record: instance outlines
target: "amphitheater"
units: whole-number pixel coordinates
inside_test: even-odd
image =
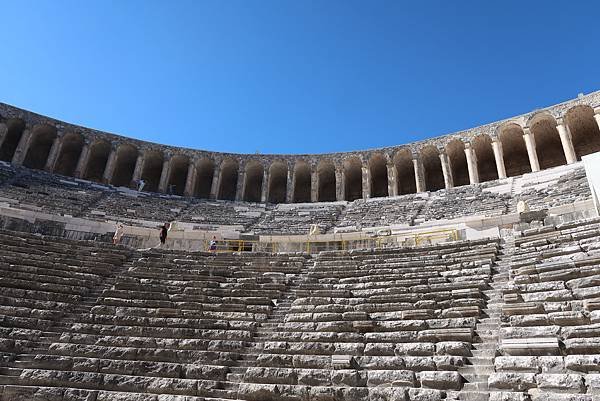
[[[230,154],[164,146],[76,126],[0,103],[0,401],[95,401],[334,401],[539,400],[579,401],[600,400],[600,226],[587,158],[600,151],[600,91],[557,105],[487,125],[406,145],[365,151],[312,155]],[[158,246],[158,226],[173,223],[166,245]],[[116,222],[125,225],[121,244],[112,245]],[[206,244],[216,237],[218,250],[209,252]]]

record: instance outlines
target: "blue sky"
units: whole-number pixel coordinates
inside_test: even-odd
[[[600,2],[496,1],[461,1],[245,0],[187,1],[117,0],[113,1],[3,0],[0,28],[0,101],[73,123],[154,142],[201,149],[246,153],[319,153],[356,150],[395,145],[465,129],[563,101],[600,88],[600,52],[597,45]]]

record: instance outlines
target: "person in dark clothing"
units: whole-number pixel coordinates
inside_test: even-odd
[[[171,224],[169,223],[165,223],[160,229],[160,235],[159,235],[161,246],[165,244],[167,237],[168,231],[170,230],[171,226]]]

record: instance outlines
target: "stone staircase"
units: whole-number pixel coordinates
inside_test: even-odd
[[[486,308],[482,311],[484,316],[479,318],[475,330],[476,337],[481,341],[473,343],[472,356],[467,358],[468,364],[459,370],[465,381],[463,388],[460,392],[453,394],[456,400],[465,401],[485,401],[489,400],[488,378],[490,374],[494,372],[494,361],[498,344],[498,335],[501,325],[502,291],[508,280],[508,272],[514,249],[514,238],[511,233],[504,235],[504,241],[500,249],[497,260],[492,268],[492,279],[490,283],[490,289],[483,291],[487,301]]]
[[[285,317],[288,313],[294,301],[297,297],[296,291],[308,271],[310,261],[307,261],[304,265],[299,273],[292,275],[288,286],[286,290],[276,302],[276,305],[267,320],[261,322],[254,335],[253,342],[251,342],[237,362],[237,366],[230,366],[230,372],[227,376],[228,381],[225,385],[226,389],[237,391],[239,384],[243,382],[246,371],[249,367],[255,366],[258,356],[262,353],[264,342],[269,340],[278,329],[279,325],[285,322]]]

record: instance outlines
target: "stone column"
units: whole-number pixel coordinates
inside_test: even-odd
[[[442,151],[443,152],[440,152],[439,156],[441,163],[442,171],[444,179],[445,189],[448,189],[453,188],[453,180],[451,168],[450,163],[450,161],[446,153]]]
[[[536,149],[535,139],[529,128],[525,127],[523,131],[524,132],[523,137],[525,142],[531,168],[532,172],[536,172],[540,170]]]
[[[397,175],[396,166],[392,163],[388,164],[387,163],[387,167],[388,189],[388,196],[397,196],[397,184],[396,179]]]
[[[235,200],[238,201],[242,201],[243,199],[244,192],[245,188],[245,178],[246,176],[245,165],[241,165],[238,173],[238,177],[236,189],[236,193]]]
[[[497,139],[493,139],[492,144],[493,151],[496,163],[497,170],[498,176],[501,179],[506,178],[506,173],[503,155],[503,151],[501,142]]]
[[[79,157],[76,168],[74,172],[74,177],[78,178],[82,178],[85,172],[89,158],[90,154],[90,143],[87,141],[85,141],[80,154]]]
[[[465,149],[464,149],[467,163],[470,185],[479,183],[479,178],[476,153],[469,143],[465,143]]]
[[[563,119],[557,119],[557,128],[560,138],[563,150],[567,164],[571,164],[576,162],[577,160],[576,154],[573,146],[571,133],[567,125],[563,123]]]
[[[416,191],[417,193],[421,192],[425,192],[424,168],[423,169],[422,161],[418,158],[414,158],[413,161],[414,171],[415,175]]]
[[[131,185],[137,185],[134,183],[138,182],[141,178],[143,173],[143,169],[145,160],[145,156],[144,153],[140,152],[137,157],[134,169],[134,172],[133,172]]]
[[[197,171],[195,163],[191,160],[188,165],[188,169],[186,179],[184,191],[184,196],[190,197],[194,196],[196,180],[196,175]]]
[[[362,177],[362,195],[363,199],[367,199],[371,197],[371,193],[370,192],[371,186],[370,171],[368,167],[364,166],[361,167]]]
[[[268,169],[264,169],[263,174],[262,186],[261,191],[261,201],[262,203],[266,203],[268,199],[269,175],[269,171]]]
[[[336,199],[339,201],[343,201],[345,197],[345,189],[344,174],[342,169],[340,168],[336,168],[335,172],[336,186]]]
[[[26,128],[22,134],[17,147],[13,156],[12,163],[17,166],[22,165],[24,161],[31,141],[32,135],[32,131]]]
[[[62,141],[63,137],[62,133],[58,133],[53,141],[53,142],[47,158],[46,163],[44,169],[45,171],[52,172],[54,169],[60,150],[62,146]]]
[[[318,175],[317,171],[312,171],[311,169],[311,201],[314,202],[318,202]]]
[[[7,135],[8,131],[6,124],[2,123],[0,123],[0,149]]]
[[[211,188],[209,198],[217,200],[219,187],[220,173],[221,171],[220,166],[215,166],[213,173],[213,178],[211,184]]]
[[[166,193],[168,184],[170,169],[170,164],[171,158],[172,157],[168,156],[164,159],[163,163],[160,180],[159,182],[159,186],[158,190],[162,193]]]
[[[286,193],[286,203],[291,203],[293,202],[294,182],[294,175],[292,171],[288,166],[287,172]]]
[[[114,173],[117,157],[117,150],[113,147],[112,147],[106,164],[102,179],[104,183],[110,184],[111,181]]]

